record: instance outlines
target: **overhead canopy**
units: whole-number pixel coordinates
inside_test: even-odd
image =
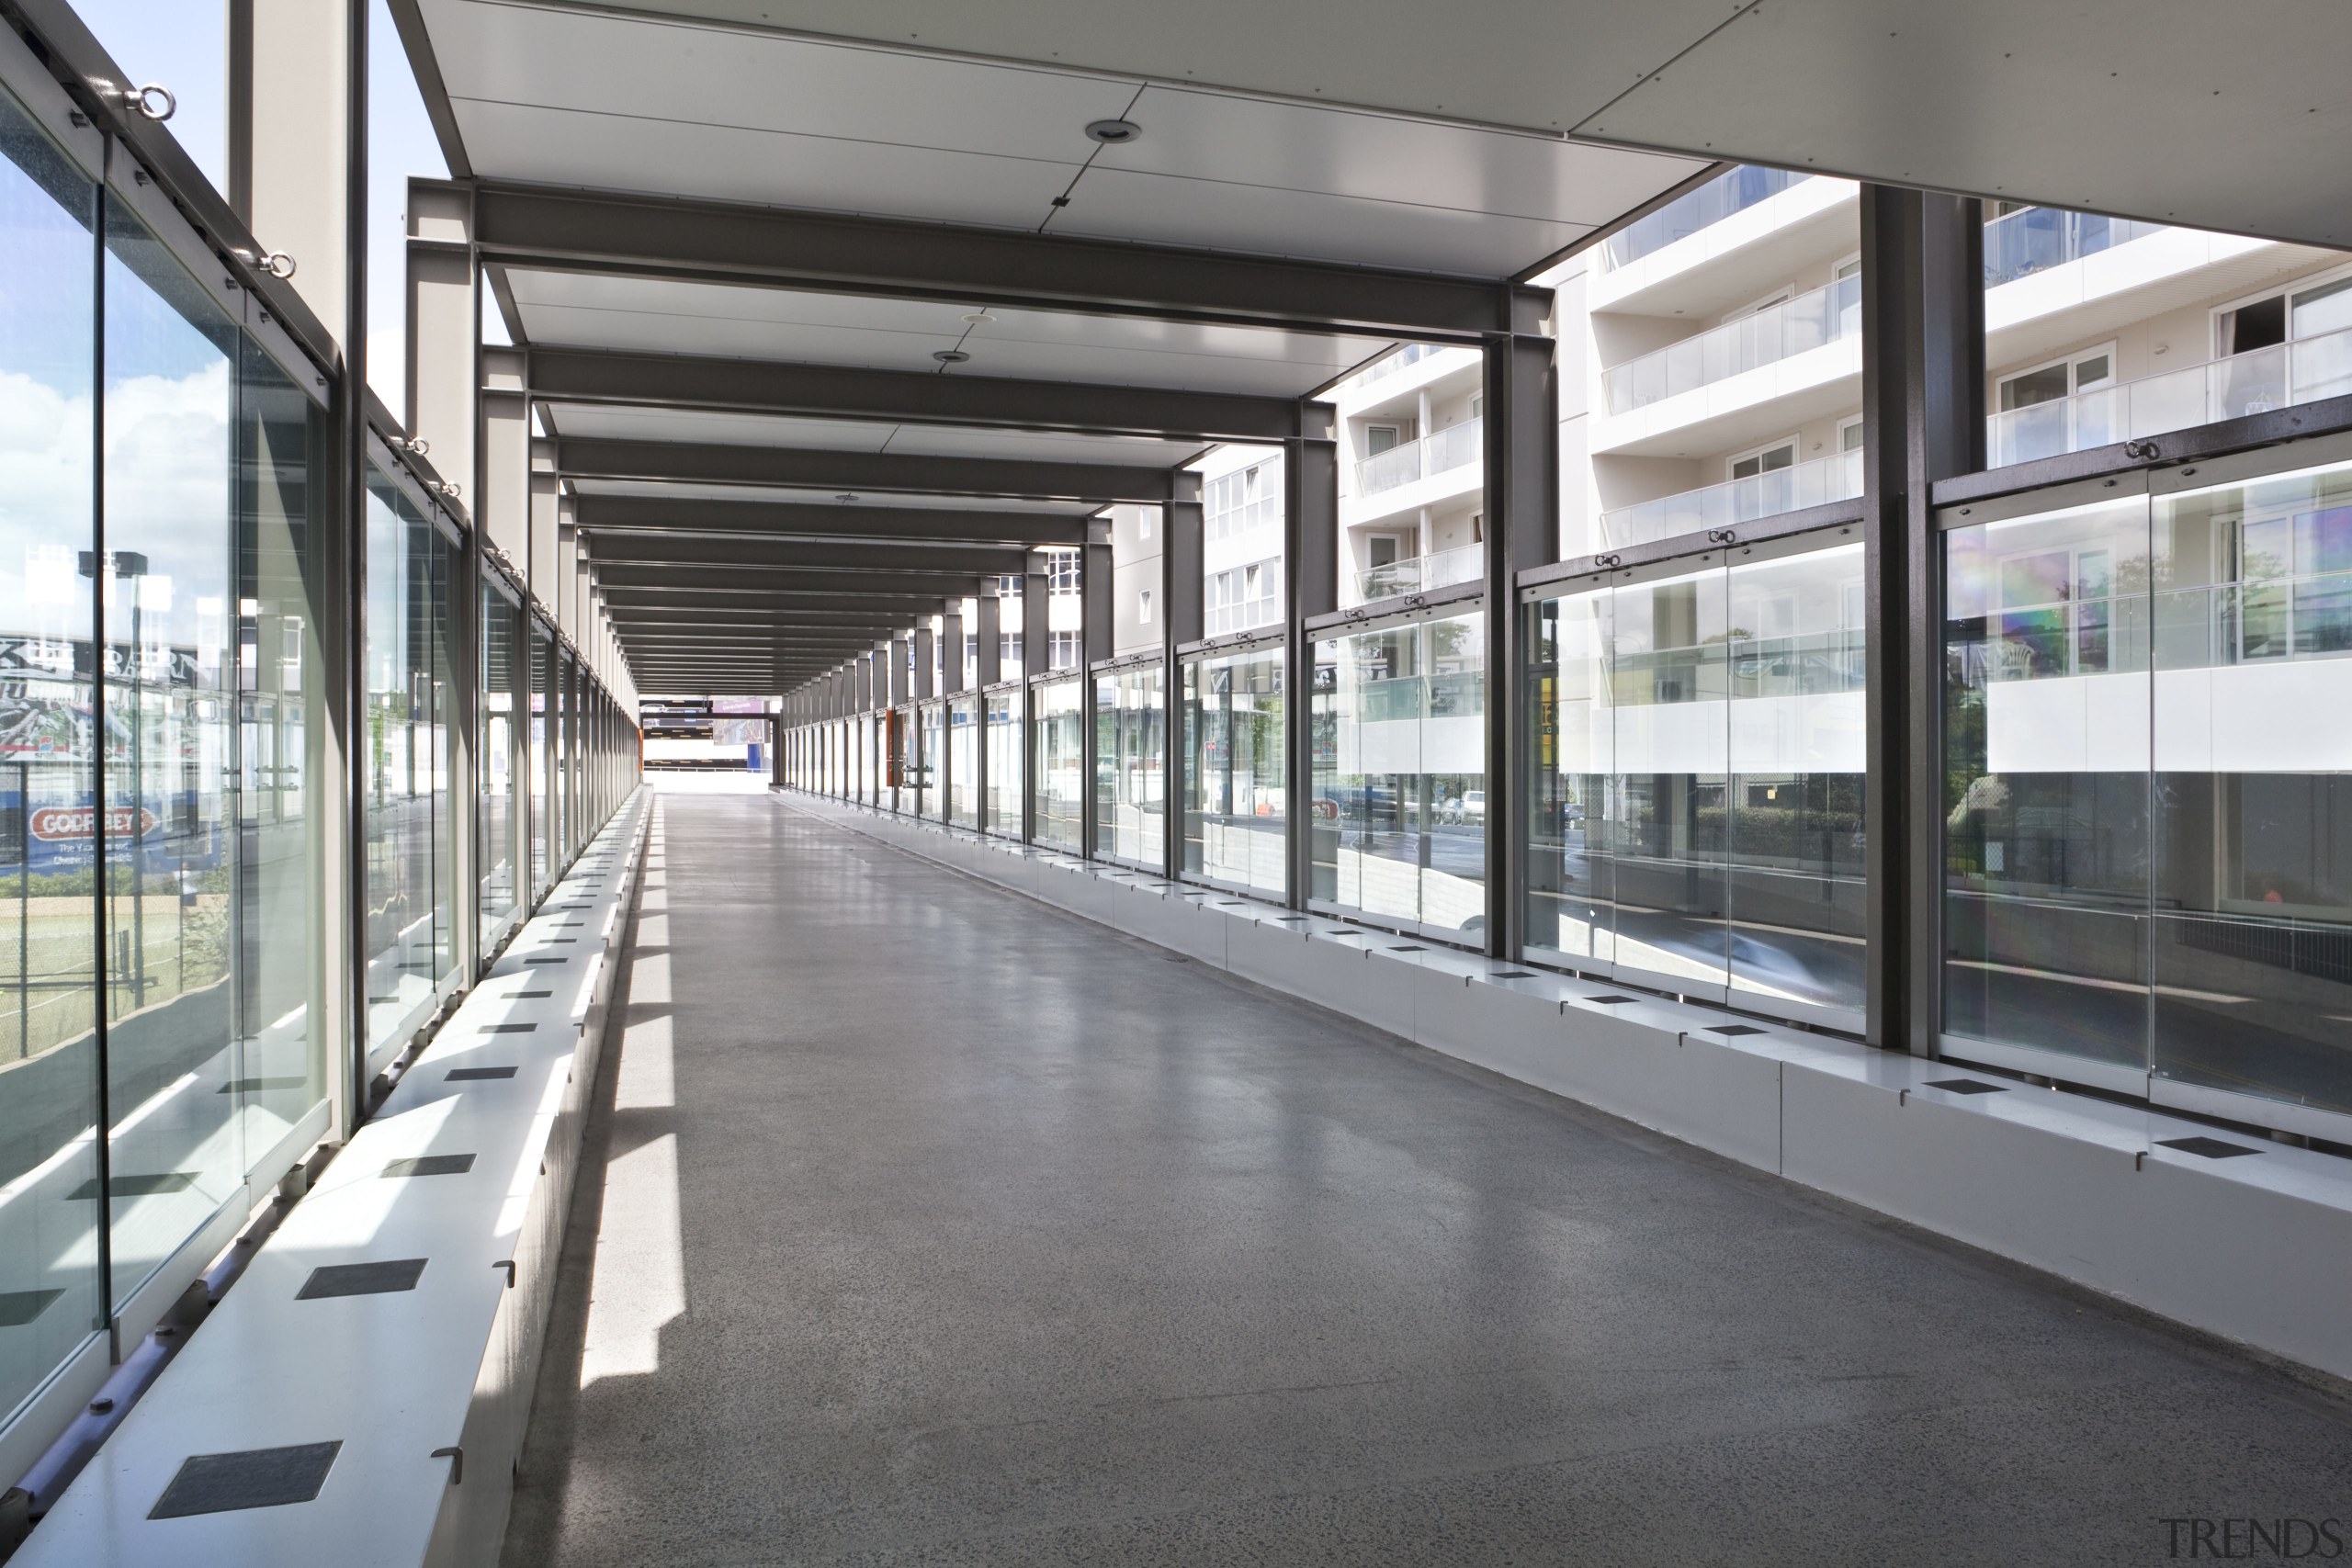
[[[800,671],[983,581],[1026,547],[1080,543],[1086,517],[1113,503],[1167,501],[1174,471],[1216,442],[1273,442],[1329,430],[1300,403],[1408,337],[1464,344],[1525,321],[1516,280],[1704,173],[1709,161],[1573,142],[1547,129],[1493,129],[1421,114],[1386,114],[1073,63],[953,57],[915,38],[865,41],[796,36],[759,12],[396,0],[395,10],[454,172],[475,183],[475,238],[509,331],[531,353],[531,392],[617,634],[644,690],[741,681],[747,664]],[[679,614],[731,617],[723,636],[680,624]],[[850,621],[807,618],[831,605],[850,605]]]

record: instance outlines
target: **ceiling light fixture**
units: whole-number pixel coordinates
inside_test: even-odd
[[[984,309],[962,315],[961,320],[967,324],[976,325],[993,324],[997,319]]]
[[[933,352],[933,357],[943,364],[953,365],[967,362],[972,357],[970,354],[959,349],[946,349]]]
[[[835,497],[836,502],[846,503],[856,502],[859,498],[855,492],[838,492]]]
[[[1134,122],[1121,118],[1110,118],[1090,122],[1086,128],[1087,135],[1099,142],[1113,145],[1128,143],[1139,140],[1142,129]]]

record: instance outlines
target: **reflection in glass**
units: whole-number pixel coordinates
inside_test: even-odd
[[[519,756],[516,716],[526,698],[518,637],[517,601],[486,574],[481,587],[480,712],[478,717],[478,747],[481,928],[485,947],[494,942],[519,908],[520,816],[515,802]]]
[[[1020,693],[1016,690],[992,692],[984,696],[988,773],[983,830],[1017,840],[1022,833],[1024,774]]]
[[[2146,1064],[2149,864],[2149,543],[2147,502],[2135,498],[1954,529],[1945,535],[1945,1030],[1951,1034],[2021,1044],[2137,1070]]]
[[[1285,818],[1287,796],[1283,707],[1283,650],[1278,643],[1231,653],[1193,657],[1183,663],[1184,777],[1184,874],[1217,881],[1282,898],[1287,891]]]
[[[1314,693],[1314,898],[1379,919],[1473,941],[1485,930],[1486,818],[1485,740],[1486,645],[1483,612],[1318,640]]]
[[[946,817],[951,825],[978,829],[979,823],[978,765],[980,698],[973,694],[950,698],[948,709],[947,765],[949,805]]]
[[[103,729],[108,818],[105,826],[108,1111],[118,1131],[110,1137],[113,1292],[118,1305],[243,1185],[246,1165],[232,1081],[232,807],[228,789],[234,763],[232,475],[237,329],[153,235],[110,194],[106,199],[106,556],[93,564],[105,608]]]
[[[1127,667],[1096,675],[1096,854],[1159,870],[1164,858],[1164,795],[1167,734],[1164,666],[1156,662]]]
[[[0,970],[15,1003],[0,1036],[10,1088],[0,1099],[0,1181],[12,1195],[0,1217],[0,1414],[17,1406],[104,1323],[107,1299],[99,1271],[96,1127],[98,1110],[93,882],[92,581],[76,569],[93,541],[96,187],[52,146],[11,96],[0,90],[0,253],[7,257],[0,298],[0,384],[17,411],[0,452],[0,644],[7,652],[0,686],[0,881],[11,906],[0,911]]]
[[[1083,849],[1082,818],[1084,777],[1082,693],[1079,677],[1037,682],[1032,689],[1035,710],[1035,819],[1034,841],[1079,853]]]
[[[2154,684],[2151,923],[2148,934],[2153,1071],[2162,1078],[2352,1113],[2352,467],[2339,467],[2157,499],[2152,515]]]

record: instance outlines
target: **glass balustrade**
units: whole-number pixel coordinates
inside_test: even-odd
[[[1483,419],[1473,418],[1367,457],[1357,465],[1358,493],[1368,496],[1479,462],[1483,455]]]
[[[2010,213],[1984,225],[1984,282],[1988,289],[2163,231],[2166,225],[2033,206]]]
[[[1617,548],[1741,525],[1860,496],[1862,492],[1864,454],[1857,448],[1777,470],[1607,511],[1600,518],[1601,547]]]
[[[1604,400],[1610,414],[1621,414],[1848,338],[1859,338],[1861,325],[1861,279],[1856,275],[1752,313],[1611,368],[1603,376]]]
[[[1622,267],[1763,201],[1812,176],[1778,169],[1741,166],[1713,179],[1638,220],[1607,240],[1600,250],[1605,270]]]
[[[1473,545],[1387,563],[1357,573],[1360,600],[1368,601],[1429,591],[1441,587],[1478,580],[1483,574],[1484,547]]]

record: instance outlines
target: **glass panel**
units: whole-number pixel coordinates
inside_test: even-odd
[[[345,852],[334,829],[338,815],[311,785],[325,775],[327,735],[310,718],[323,712],[328,671],[309,585],[318,577],[323,530],[313,526],[310,461],[315,413],[311,402],[249,339],[243,345],[240,397],[239,581],[240,791],[238,1049],[232,1096],[243,1114],[247,1168],[273,1154],[324,1095],[327,1042],[314,1023],[329,1016],[324,990],[330,973],[322,933],[330,927],[312,896],[315,869]]]
[[[1164,859],[1164,797],[1166,748],[1164,666],[1154,664],[1129,667],[1097,677],[1096,854],[1159,870]]]
[[[1530,770],[1525,953],[1573,968],[1609,964],[1614,953],[1614,885],[1610,858],[1597,851],[1604,804],[1621,793],[1614,760],[1614,723],[1607,660],[1611,639],[1611,594],[1604,589],[1530,605]]]
[[[1283,677],[1285,657],[1280,647],[1191,659],[1183,664],[1184,768],[1184,874],[1226,882],[1280,898],[1287,890],[1285,818],[1287,796]]]
[[[945,705],[934,702],[922,708],[922,743],[919,761],[920,815],[934,820],[945,819]]]
[[[365,955],[368,1060],[372,1068],[391,1058],[434,1008],[435,980],[443,970],[434,908],[436,893],[434,808],[435,754],[432,566],[436,542],[432,525],[388,476],[371,468],[368,476],[366,539],[363,663],[365,728],[362,744],[363,818],[367,848]]]
[[[516,603],[493,582],[485,580],[481,588],[481,711],[479,716],[479,818],[481,852],[481,925],[485,943],[493,939],[517,909],[520,892],[518,874],[520,816],[514,806],[518,770],[516,717],[523,683]]]
[[[1861,620],[1863,547],[1860,543],[1772,559],[1736,558],[1729,568],[1727,834],[1730,990],[1736,1004],[1766,1012],[1790,1003],[1836,1010],[1859,1028],[1865,1004],[1867,939],[1864,816],[1866,644]]]
[[[0,1322],[0,1416],[14,1408],[103,1323],[107,1314],[96,1235],[101,1207],[84,1193],[96,1183],[99,1066],[96,1043],[92,641],[94,583],[76,568],[91,543],[94,488],[95,261],[96,188],[58,152],[11,96],[0,97],[0,381],[15,410],[0,456],[0,627],[7,660],[0,688],[0,882],[14,907],[0,914],[0,969],[17,1000],[0,1042],[10,1086],[0,1099],[0,1179],[12,1193],[6,1245],[0,1245],[0,1293],[12,1308]]]
[[[952,825],[977,829],[979,825],[978,768],[980,698],[973,694],[953,698],[949,704],[947,758],[949,804],[947,818]]]
[[[1475,942],[1485,928],[1485,623],[1483,612],[1318,641],[1314,694],[1314,897],[1371,916]]]
[[[2346,556],[2352,553],[2352,466],[2157,499],[2153,520],[2154,655],[2152,923],[2148,941],[2154,1073],[2183,1082],[2352,1112],[2352,754],[2344,716],[2352,713],[2352,660],[2346,660]]]
[[[1956,529],[1945,535],[1946,946],[1944,1027],[1949,1033],[2024,1044],[2137,1069],[2146,1062],[2149,782],[2148,507],[2141,497]]]
[[[546,627],[534,617],[526,617],[529,649],[529,752],[531,874],[532,898],[536,901],[552,884],[553,824],[550,818],[549,763],[550,687],[553,678],[553,642]]]
[[[1077,852],[1083,850],[1081,818],[1084,780],[1082,693],[1079,679],[1041,683],[1032,688],[1036,716],[1036,796],[1035,841]]]
[[[1610,662],[1615,781],[1603,804],[1597,847],[1608,859],[1615,917],[1615,963],[1690,995],[1720,995],[1727,981],[1728,919],[1724,820],[1728,779],[1727,584],[1720,566],[1650,581],[1623,582],[1611,591]]]
[[[107,197],[105,558],[96,565],[106,608],[107,939],[109,960],[107,1055],[114,1299],[119,1304],[243,1184],[247,1170],[232,1095],[218,1092],[233,1078],[230,943],[237,888],[230,846],[233,783],[232,516],[233,377],[239,333],[159,243],[112,196]]]
[[[1002,692],[986,695],[986,743],[988,750],[988,784],[984,829],[989,832],[1018,839],[1022,831],[1024,770],[1019,693]]]

